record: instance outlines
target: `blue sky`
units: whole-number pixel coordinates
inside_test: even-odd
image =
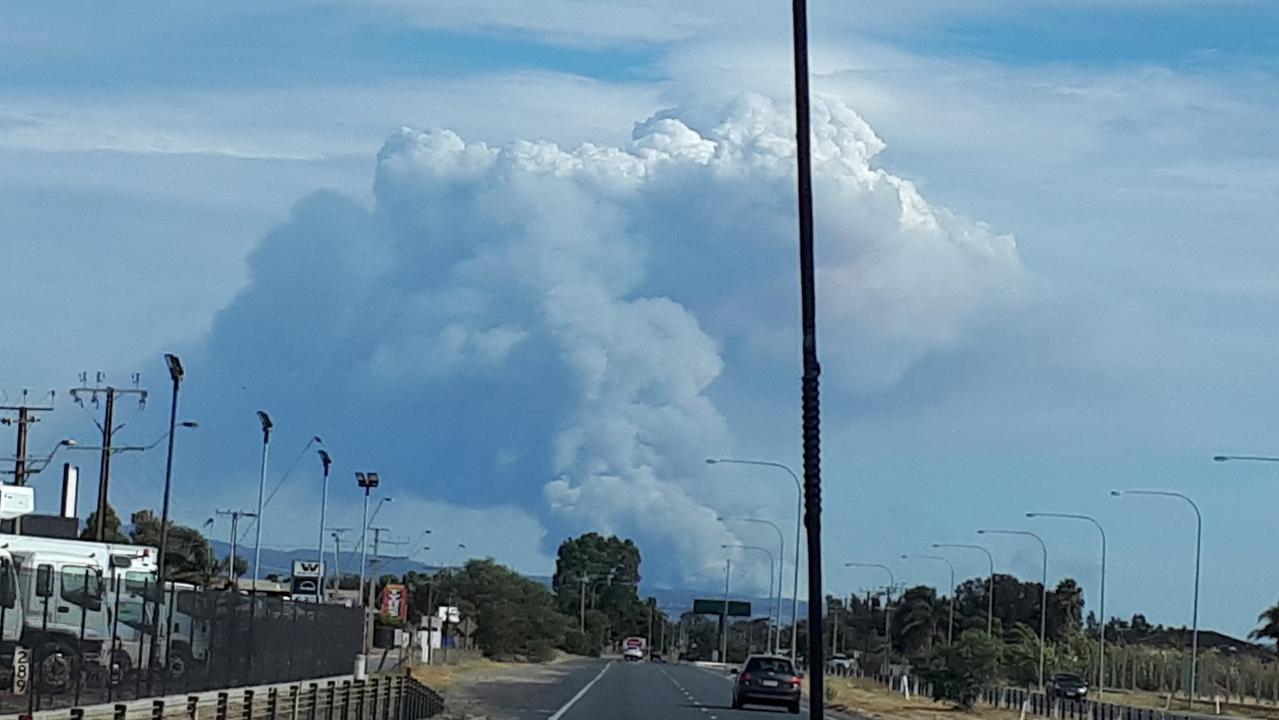
[[[437,2],[255,3],[50,3],[13,10],[0,30],[0,234],[8,281],[0,285],[0,330],[18,351],[0,357],[0,387],[58,388],[60,406],[38,429],[35,447],[92,433],[90,420],[64,397],[80,371],[102,370],[118,383],[137,370],[163,395],[161,352],[178,350],[191,368],[182,411],[202,424],[179,444],[178,517],[198,525],[215,509],[255,502],[257,408],[277,417],[273,483],[319,434],[337,459],[336,524],[359,524],[351,470],[380,469],[395,500],[382,514],[402,537],[430,525],[438,561],[453,561],[455,543],[544,574],[559,537],[599,526],[633,534],[648,548],[653,582],[700,585],[721,539],[769,540],[713,522],[716,512],[745,511],[792,523],[789,481],[738,469],[695,467],[707,453],[799,461],[789,179],[773,154],[790,102],[786,3]],[[1279,494],[1268,467],[1213,465],[1215,452],[1278,452],[1274,382],[1279,142],[1274,139],[1279,9],[1266,2],[920,0],[893,4],[813,2],[815,88],[829,104],[837,146],[819,184],[825,381],[828,588],[843,593],[879,581],[838,567],[845,560],[889,561],[938,541],[971,542],[977,526],[1039,529],[1050,545],[1050,576],[1075,575],[1096,600],[1095,541],[1085,526],[1026,523],[1027,510],[1093,512],[1111,531],[1109,614],[1189,622],[1191,515],[1174,504],[1107,496],[1111,487],[1162,487],[1191,493],[1205,510],[1203,625],[1242,634],[1276,597],[1274,574],[1257,561]],[[308,450],[273,503],[266,537],[281,547],[313,543],[316,465]],[[160,457],[118,461],[113,500],[123,510],[158,504]],[[1033,547],[992,540],[1000,568],[1033,578],[1039,570]],[[123,432],[150,441],[164,422],[160,397]],[[898,564],[906,582],[937,582],[931,567]],[[978,559],[956,556],[962,574],[982,571]],[[41,478],[42,504],[52,500],[52,478]],[[910,226],[910,207],[935,223]]]

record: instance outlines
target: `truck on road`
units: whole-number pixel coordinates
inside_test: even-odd
[[[628,661],[640,661],[644,659],[647,642],[645,638],[633,636],[624,639],[622,643],[622,652],[624,660]]]

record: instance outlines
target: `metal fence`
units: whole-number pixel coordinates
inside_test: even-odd
[[[97,598],[47,597],[25,619],[15,654],[25,653],[29,663],[24,673],[15,671],[0,693],[0,713],[26,712],[225,688],[253,686],[348,674],[361,647],[364,615],[360,609],[220,591],[170,588],[162,595],[149,586],[121,592],[122,582],[111,592],[100,592]]]
[[[1211,716],[1147,707],[1134,706],[1090,700],[1078,700],[1048,697],[1043,692],[1031,692],[1016,688],[989,689],[982,694],[982,700],[989,705],[1017,710],[1025,705],[1028,715],[1075,720],[1209,720]]]
[[[1041,692],[1017,688],[988,688],[981,693],[980,701],[990,706],[1018,711],[1025,705],[1027,715],[1066,720],[1213,720],[1212,716],[1157,708],[1127,705],[1093,700],[1078,700],[1050,697]],[[860,674],[856,670],[827,673],[829,675],[857,677],[877,683],[891,690],[900,690],[901,682],[908,682],[911,694],[923,697],[934,697],[931,685],[913,676],[873,674]]]
[[[375,676],[366,681],[355,681],[347,678],[181,695],[81,707],[40,713],[39,720],[158,720],[165,718],[187,718],[191,720],[377,720],[425,720],[439,715],[445,707],[441,696],[412,678],[401,676]]]

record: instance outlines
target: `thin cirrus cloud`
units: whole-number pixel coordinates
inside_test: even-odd
[[[250,258],[250,283],[216,320],[201,358],[219,377],[212,386],[235,385],[250,377],[277,414],[321,418],[344,443],[377,460],[384,476],[405,478],[408,492],[471,506],[510,502],[533,512],[554,531],[600,530],[635,535],[658,561],[653,579],[708,579],[722,568],[721,545],[735,538],[716,516],[774,512],[770,486],[740,477],[728,485],[706,468],[704,457],[735,451],[735,424],[767,424],[770,408],[730,421],[714,401],[714,384],[731,372],[742,382],[772,384],[791,373],[793,309],[793,128],[787,103],[745,94],[716,103],[665,110],[635,125],[630,142],[621,146],[520,141],[494,147],[445,129],[398,131],[379,151],[372,206],[333,192],[302,198],[288,221],[269,233]],[[890,389],[919,359],[961,339],[972,324],[1017,309],[1016,291],[1028,281],[1012,238],[926,201],[912,183],[872,164],[885,145],[859,116],[836,98],[815,103],[815,168],[822,219],[823,344],[837,392]]]

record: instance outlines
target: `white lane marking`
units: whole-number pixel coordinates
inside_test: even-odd
[[[549,720],[560,720],[568,710],[598,682],[612,665],[612,660],[604,666],[596,676],[583,687],[566,703],[547,719]]]

